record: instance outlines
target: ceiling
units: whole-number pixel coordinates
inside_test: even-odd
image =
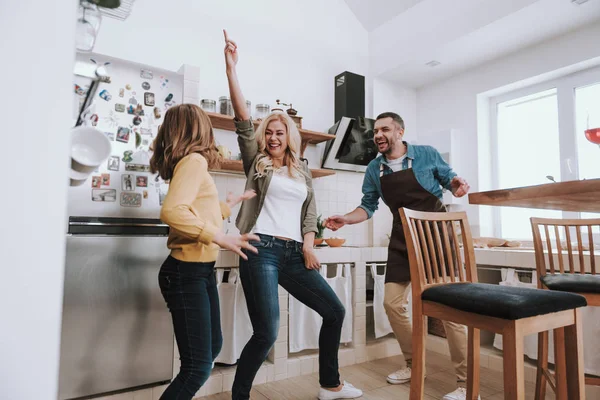
[[[389,21],[399,14],[404,12],[423,0],[344,0],[366,30],[370,32],[382,24]]]
[[[600,0],[591,0],[579,6],[572,4],[570,0],[368,0],[344,0],[368,32],[372,76],[391,80],[410,88],[416,88],[437,82],[481,64],[553,38],[595,22],[600,22]],[[431,67],[424,64],[434,60],[440,62],[439,66]]]

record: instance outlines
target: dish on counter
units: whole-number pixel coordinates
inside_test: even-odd
[[[329,246],[330,247],[340,247],[345,243],[346,239],[337,237],[333,237],[325,239],[325,241]]]

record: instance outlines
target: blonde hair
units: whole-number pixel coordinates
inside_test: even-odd
[[[267,150],[266,130],[272,121],[280,121],[286,126],[287,146],[284,156],[283,165],[288,167],[288,175],[292,178],[306,177],[306,174],[302,168],[299,154],[301,147],[301,137],[298,129],[293,120],[287,114],[280,112],[273,112],[262,121],[258,127],[255,134],[258,145],[259,158],[256,164],[256,172],[255,177],[261,177],[265,175],[268,170],[274,171],[273,161]]]
[[[150,160],[151,173],[158,173],[163,180],[167,181],[172,178],[175,167],[180,160],[191,153],[199,153],[206,159],[209,169],[215,169],[219,167],[222,158],[216,147],[212,125],[208,116],[201,108],[193,104],[181,104],[168,109],[164,116],[164,120],[152,145],[153,154]]]

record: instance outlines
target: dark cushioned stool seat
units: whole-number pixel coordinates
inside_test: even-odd
[[[551,290],[571,292],[588,293],[600,293],[600,275],[582,274],[552,274],[548,275],[544,275],[540,280]]]
[[[430,287],[423,291],[421,300],[439,303],[459,310],[508,320],[514,320],[587,306],[585,297],[572,293],[528,288],[513,287],[480,283],[453,283]]]

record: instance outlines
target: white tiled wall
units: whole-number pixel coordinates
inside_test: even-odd
[[[314,179],[313,182],[317,204],[317,212],[325,218],[335,214],[343,214],[351,211],[359,205],[362,196],[361,189],[364,174],[337,171],[336,175]],[[355,246],[370,246],[370,221],[352,226],[346,226],[336,233],[326,230],[323,237],[340,236],[347,240],[346,245]],[[240,175],[214,173],[213,176],[220,196],[223,200],[229,191],[239,194],[243,192],[246,180],[244,176]],[[224,228],[230,232],[239,232],[235,226],[235,219],[239,210],[239,206],[232,210],[230,221],[225,221]]]

